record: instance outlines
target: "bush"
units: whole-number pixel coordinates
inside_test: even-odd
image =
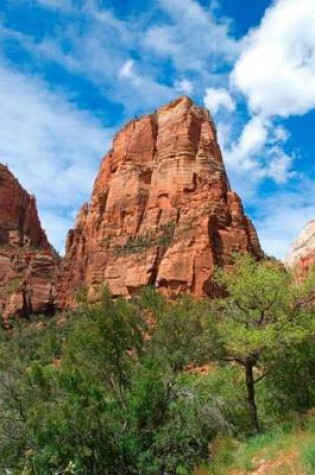
[[[101,305],[84,305],[61,326],[57,319],[46,323],[36,321],[27,326],[17,326],[10,334],[3,334],[4,341],[1,348],[4,358],[1,364],[0,379],[2,383],[2,421],[0,429],[0,458],[13,473],[47,474],[63,473],[112,475],[151,474],[191,474],[196,463],[208,458],[208,444],[219,430],[226,432],[227,426],[221,405],[201,377],[186,372],[187,363],[204,361],[202,322],[204,310],[187,299],[169,303],[149,290],[140,298],[129,302],[122,299],[113,300],[105,291]],[[146,323],[149,313],[156,324],[148,328]],[[14,420],[14,424],[5,424],[6,417]],[[181,324],[186,316],[187,325]]]
[[[259,351],[259,359],[252,366],[260,419],[265,427],[287,417],[294,411],[305,411],[315,403],[314,370],[315,356],[309,331],[294,327],[298,337],[291,339],[290,328],[283,332],[289,300],[281,288],[282,304],[272,298],[273,311],[262,283],[269,289],[272,275],[278,285],[287,278],[268,268],[256,269],[257,263],[251,261],[245,266],[246,284],[239,278],[232,281],[229,298],[222,302],[197,301],[187,297],[174,300],[166,300],[151,289],[145,289],[141,295],[129,301],[121,299],[113,300],[105,289],[100,304],[88,305],[83,297],[80,309],[72,314],[47,320],[33,319],[28,323],[14,323],[10,331],[0,333],[0,469],[15,475],[68,474],[85,475],[176,475],[193,474],[195,466],[208,464],[216,455],[215,444],[220,439],[225,440],[219,468],[229,463],[229,436],[245,439],[251,431],[252,425],[247,413],[244,361],[252,356],[252,349]],[[257,304],[268,307],[268,320],[262,331],[255,327],[261,325],[261,316],[257,309]],[[310,450],[304,457],[310,467],[313,455]],[[262,435],[255,443],[264,444],[269,437]],[[240,301],[241,311],[234,298],[236,290]],[[248,315],[245,307],[249,309],[252,319]]]

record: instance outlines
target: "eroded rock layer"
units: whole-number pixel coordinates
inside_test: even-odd
[[[313,221],[308,222],[296,240],[292,243],[285,261],[286,266],[295,272],[302,277],[307,275],[311,267],[315,265],[315,220],[311,220]]]
[[[32,313],[52,313],[55,307],[56,297],[56,288],[55,284],[57,260],[39,221],[35,198],[27,193],[6,166],[0,164],[0,314],[5,320],[10,316],[22,316],[26,317]]]
[[[229,265],[233,251],[249,252],[259,259],[262,254],[255,230],[250,220],[245,216],[240,198],[230,188],[217,139],[214,125],[207,111],[197,106],[187,97],[182,97],[151,114],[129,122],[115,137],[112,148],[103,160],[94,187],[90,204],[85,204],[79,213],[74,228],[68,235],[59,300],[61,308],[72,303],[75,293],[83,286],[87,286],[90,299],[96,298],[99,284],[106,282],[113,294],[127,296],[136,292],[143,286],[153,284],[167,294],[186,292],[199,296],[212,293],[211,281],[215,265]]]

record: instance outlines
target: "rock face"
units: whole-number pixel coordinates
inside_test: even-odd
[[[212,278],[215,265],[229,265],[233,251],[249,252],[258,258],[263,256],[255,230],[250,220],[245,216],[240,198],[230,188],[216,136],[216,130],[207,110],[196,106],[188,97],[182,97],[159,109],[154,113],[129,122],[115,137],[112,148],[103,160],[94,187],[90,204],[84,204],[77,217],[74,229],[70,231],[68,236],[59,294],[59,306],[64,307],[73,303],[74,293],[85,285],[88,289],[88,295],[91,300],[97,297],[98,286],[105,281],[114,295],[128,296],[138,291],[140,287],[153,284],[168,295],[186,292],[199,296],[212,293]]]
[[[27,193],[5,165],[0,164],[0,314],[5,319],[10,316],[22,316],[26,317],[31,313],[52,313],[55,306],[56,295],[55,284],[57,259],[54,252],[48,241],[45,233],[41,227],[37,212],[35,198]]]
[[[315,220],[312,220],[306,225],[296,240],[292,243],[285,261],[286,266],[291,269],[295,271],[299,276],[305,276],[313,265],[315,265]]]

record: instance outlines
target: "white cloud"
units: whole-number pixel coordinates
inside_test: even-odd
[[[256,153],[261,151],[267,140],[268,136],[268,124],[261,119],[261,118],[257,116],[252,118],[251,118],[244,128],[237,144],[233,150],[234,160],[238,162],[246,158],[246,157],[250,157]]]
[[[234,59],[238,49],[238,43],[230,34],[230,24],[227,19],[218,17],[211,8],[202,7],[197,0],[158,0],[142,15],[121,19],[111,9],[104,7],[96,0],[84,0],[77,2],[66,0],[67,5],[72,5],[73,22],[66,15],[61,29],[58,25],[51,24],[45,35],[41,40],[26,34],[21,35],[7,29],[5,35],[17,42],[37,61],[43,65],[50,62],[56,63],[68,71],[87,79],[112,101],[122,103],[128,116],[153,109],[166,101],[173,99],[179,93],[200,95],[206,85],[217,84],[226,73],[217,72],[217,67]],[[23,2],[40,3],[44,6],[62,9],[62,0],[19,0]],[[198,82],[198,91],[192,91],[196,78]],[[137,59],[136,64],[131,58],[137,50]],[[155,13],[159,21],[151,21]],[[173,71],[169,77],[170,63]]]
[[[119,70],[119,71],[118,75],[120,79],[124,79],[129,81],[136,85],[140,83],[140,80],[136,73],[135,74],[134,67],[135,63],[134,60],[130,59],[123,64]]]
[[[292,170],[292,166],[294,157],[285,153],[280,146],[274,146],[269,149],[267,155],[268,158],[271,158],[267,167],[266,168],[265,176],[274,180],[277,184],[281,185],[287,183],[292,177],[296,176],[296,172]]]
[[[235,104],[231,96],[227,90],[222,88],[214,89],[216,88],[207,88],[204,100],[205,107],[210,110],[211,114],[215,114],[221,109],[225,109],[230,112],[233,112],[235,109]]]
[[[253,112],[268,116],[278,116],[287,117],[294,114],[303,114],[315,107],[315,80],[315,4],[314,0],[277,0],[266,12],[260,26],[249,34],[243,42],[243,49],[239,59],[236,63],[232,77],[232,83],[244,93]]]
[[[178,93],[174,88],[160,82],[157,78],[159,65],[151,68],[151,55],[147,62],[144,54],[137,64],[130,57],[129,51],[136,49],[141,50],[141,43],[143,36],[139,33],[144,26],[134,22],[125,22],[114,16],[112,12],[100,8],[92,1],[83,4],[80,12],[76,12],[76,22],[70,23],[66,22],[62,30],[58,30],[55,36],[47,35],[41,42],[30,36],[0,26],[0,42],[13,39],[17,42],[36,60],[43,64],[52,62],[59,65],[71,73],[87,79],[93,87],[97,89],[100,94],[104,94],[111,102],[116,102],[123,105],[128,116],[155,108],[161,104],[174,98]],[[141,75],[137,74],[136,67],[141,71]]]
[[[278,126],[275,126],[273,130],[275,142],[279,141],[286,142],[290,137],[290,133],[282,126]]]
[[[315,4],[313,0],[276,0],[266,11],[260,25],[251,31],[242,41],[242,50],[231,74],[230,83],[233,91],[240,90],[245,96],[251,116],[237,140],[227,142],[225,135],[225,155],[228,167],[232,170],[240,189],[253,198],[260,184],[268,178],[280,185],[288,184],[292,178],[297,177],[297,173],[292,170],[295,154],[285,153],[285,145],[289,138],[289,134],[286,128],[278,123],[277,117],[285,118],[297,114],[302,115],[315,107]]]
[[[40,79],[14,71],[0,61],[0,119],[1,123],[0,134],[0,161],[7,164],[26,189],[37,197],[40,213],[45,225],[49,232],[49,237],[57,249],[61,250],[65,236],[65,228],[71,224],[70,216],[89,196],[101,156],[108,148],[111,131],[106,129],[88,112],[81,111],[62,94],[53,91]]]
[[[233,186],[243,198],[250,201],[255,197],[261,183],[268,178],[280,185],[287,183],[295,174],[292,167],[294,156],[286,154],[283,147],[289,135],[283,127],[275,126],[271,120],[267,120],[255,115],[245,125],[238,139],[234,141],[231,137],[231,127],[225,123],[218,122],[218,134],[226,166]]]
[[[119,71],[119,77],[124,78],[132,78],[134,75],[134,60],[127,60],[122,66]]]
[[[159,23],[148,28],[145,34],[144,40],[144,44],[149,50],[162,57],[171,59],[176,68],[179,72],[196,70],[201,77],[203,68],[207,71],[216,64],[222,64],[223,61],[230,61],[235,58],[238,48],[238,44],[230,34],[230,23],[225,19],[220,20],[214,16],[212,10],[202,7],[198,1],[194,0],[158,0],[158,4],[165,14],[168,15],[169,21]]]
[[[175,89],[180,93],[182,93],[188,95],[192,94],[194,90],[194,86],[193,86],[192,82],[186,79],[181,79],[183,80],[177,80],[174,85]]]

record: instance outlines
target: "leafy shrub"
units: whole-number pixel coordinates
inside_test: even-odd
[[[35,321],[29,325],[17,325],[10,334],[3,334],[0,369],[1,405],[2,422],[0,426],[0,459],[5,461],[7,469],[33,474],[65,473],[110,475],[149,474],[189,474],[198,461],[207,459],[209,443],[218,431],[226,432],[227,426],[221,405],[200,377],[186,372],[185,368],[190,361],[201,362],[203,309],[184,300],[169,303],[152,292],[146,291],[141,298],[129,302],[122,299],[113,300],[106,291],[101,305],[85,305],[62,324],[54,319],[46,323]],[[147,312],[156,313],[154,329],[146,325]],[[181,325],[183,314],[187,316],[187,326]],[[15,422],[6,424],[6,417]]]
[[[252,261],[241,263],[238,273],[220,278],[229,287],[229,297],[224,301],[194,300],[188,297],[167,300],[149,288],[131,300],[113,299],[105,289],[100,304],[88,304],[83,294],[80,308],[74,313],[46,320],[36,318],[27,323],[14,322],[9,332],[0,331],[0,469],[15,475],[21,474],[38,475],[71,473],[77,475],[176,475],[193,474],[195,466],[210,463],[216,458],[215,444],[221,437],[232,436],[244,441],[253,427],[247,412],[244,364],[249,357],[262,428],[287,418],[294,411],[305,411],[314,404],[314,374],[313,315],[309,308],[298,322],[288,319],[287,312],[292,310],[292,303],[297,302],[299,312],[301,292],[287,284],[291,280],[269,264],[258,264]],[[268,444],[280,446],[275,430],[250,441],[243,462],[249,464],[251,451]],[[220,467],[230,464],[229,445],[231,439],[226,439],[226,446],[221,452]],[[314,456],[310,450],[304,457],[310,467]]]

